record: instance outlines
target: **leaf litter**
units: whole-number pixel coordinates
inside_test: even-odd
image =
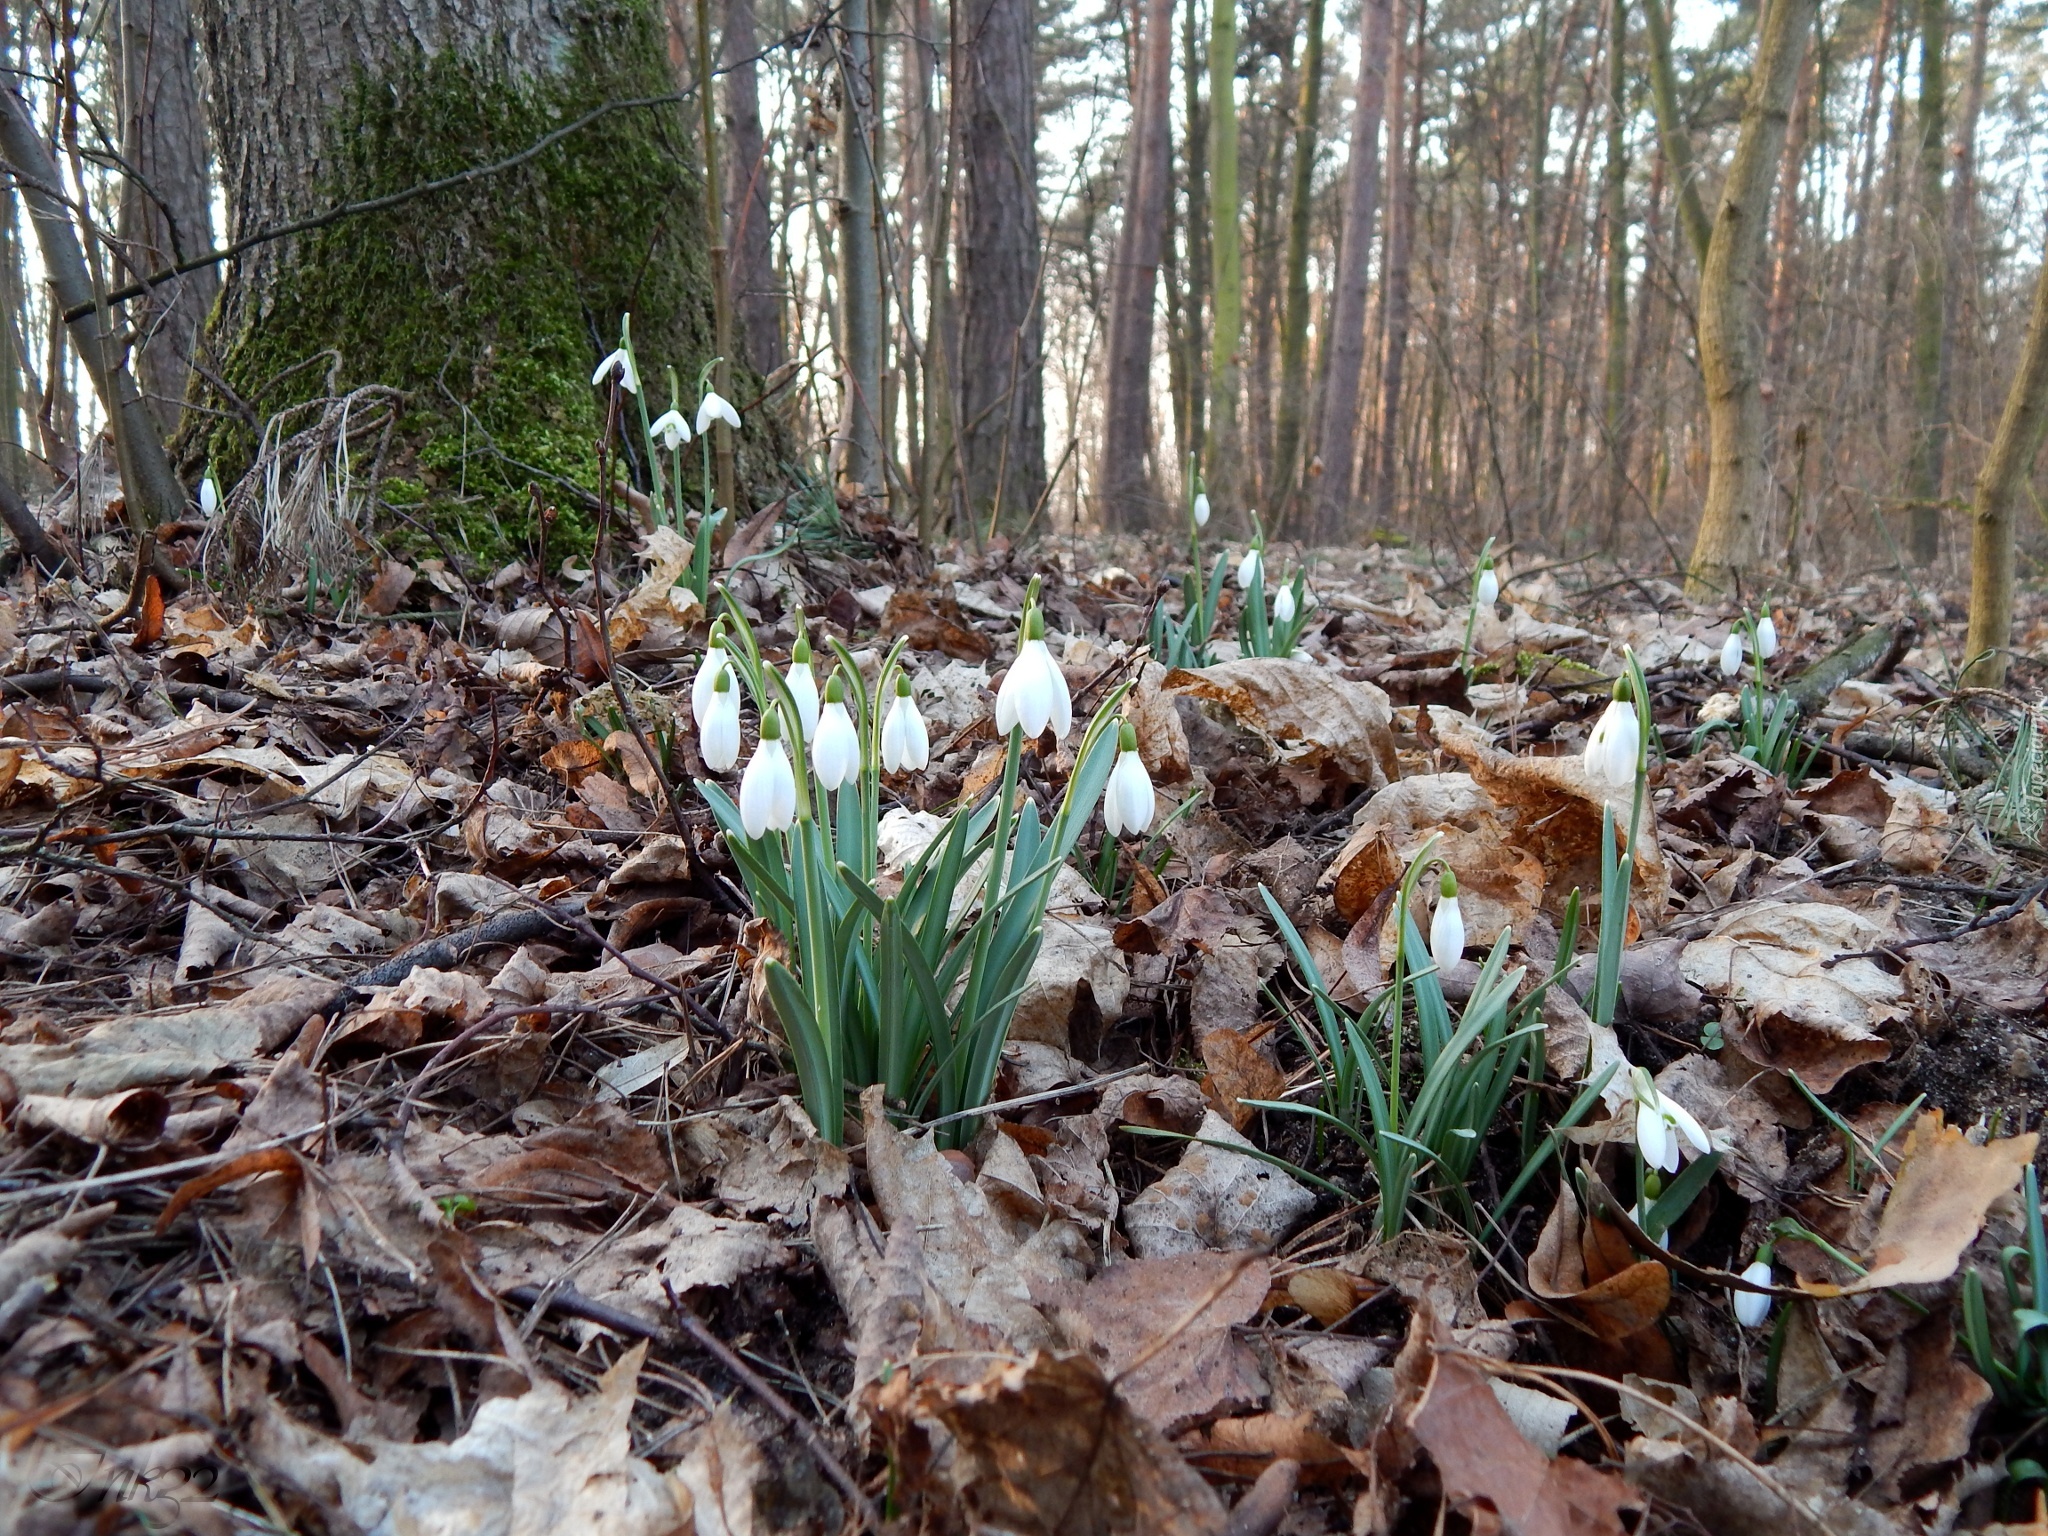
[[[1131,682],[1127,714],[1158,799],[1153,833],[1107,849],[1093,833],[1060,881],[982,1122],[959,1148],[871,1092],[842,1149],[801,1108],[767,975],[788,949],[751,909],[693,777],[705,772],[680,697],[707,637],[679,539],[655,533],[611,591],[382,556],[359,604],[335,617],[185,596],[105,633],[62,582],[9,593],[0,674],[39,679],[0,698],[0,964],[0,1523],[19,1531],[726,1532],[876,1528],[1069,1532],[1508,1531],[2037,1529],[2022,1403],[1986,1382],[1959,1305],[1967,1276],[1992,1276],[1991,1350],[2037,1325],[2004,1303],[2003,1272],[2023,1281],[2048,1000],[2047,858],[1992,816],[1968,771],[1834,749],[1950,729],[1996,740],[2000,704],[1944,689],[1938,620],[1890,676],[1844,682],[1804,723],[1823,753],[1796,783],[1691,732],[1720,708],[1710,664],[1729,619],[1645,581],[1581,595],[1549,572],[1467,627],[1461,581],[1400,550],[1309,554],[1318,607],[1294,654],[1169,668],[1136,648],[1130,622],[1172,578],[1155,551],[1044,565],[1051,646],[1076,697]],[[1320,1103],[1330,1046],[1280,911],[1342,1010],[1371,1010],[1399,969],[1398,891],[1418,856],[1456,876],[1467,944],[1441,989],[1463,1008],[1497,940],[1529,988],[1554,971],[1524,1114],[1480,1131],[1470,1232],[1431,1194],[1396,1238],[1376,1232],[1373,1167],[1340,1133],[1266,1105]],[[884,877],[903,880],[955,801],[996,792],[994,708],[1034,569],[1003,541],[933,564],[907,541],[781,547],[763,526],[726,589],[771,654],[786,654],[802,604],[868,673],[899,637],[933,738],[930,768],[892,781],[882,830]],[[1651,672],[1652,761],[1612,1012],[1598,1013],[1589,947],[1609,830],[1633,811],[1578,755],[1629,642]],[[1568,1102],[1609,1066],[1638,1067],[1711,1147],[1668,1226],[1638,1184],[1635,1079],[1615,1074],[1510,1205],[1507,1185]],[[1911,594],[1877,585],[1781,607],[1789,679],[1874,614],[1904,620]],[[1075,761],[1032,752],[1017,793],[1049,807]],[[1768,1246],[1767,1321],[1739,1323],[1731,1299]]]

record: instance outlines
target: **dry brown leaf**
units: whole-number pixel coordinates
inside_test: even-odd
[[[143,595],[136,621],[133,643],[138,650],[150,648],[162,639],[164,631],[164,599],[161,585],[157,576],[152,572],[145,579]]]
[[[154,1088],[137,1088],[93,1099],[24,1095],[14,1114],[15,1123],[24,1128],[54,1130],[84,1141],[112,1148],[133,1148],[151,1145],[163,1135],[170,1104],[163,1094]]]
[[[1024,1360],[998,1360],[976,1379],[957,1383],[929,1376],[911,1394],[910,1412],[941,1425],[956,1442],[947,1473],[977,1528],[1012,1531],[1021,1536],[1221,1536],[1227,1520],[1218,1496],[1157,1431],[1124,1401],[1096,1363],[1084,1354],[1035,1351]]]
[[[376,576],[361,600],[363,610],[372,615],[387,616],[397,611],[416,578],[415,570],[399,561],[387,558],[382,563]]]
[[[1161,1257],[1217,1249],[1266,1248],[1286,1235],[1313,1209],[1317,1196],[1280,1169],[1229,1147],[1251,1145],[1212,1109],[1197,1132],[1201,1140],[1187,1147],[1175,1168],[1135,1197],[1125,1208],[1124,1223],[1135,1250],[1143,1257]]]
[[[1992,1387],[1975,1371],[1956,1358],[1952,1317],[1945,1309],[1922,1321],[1892,1345],[1893,1354],[1905,1357],[1905,1389],[1899,1396],[1899,1421],[1873,1426],[1868,1453],[1877,1488],[1887,1500],[1900,1500],[1924,1488],[1930,1473],[1969,1454],[1977,1420],[1992,1398]]]
[[[1241,724],[1280,744],[1283,761],[1378,790],[1400,777],[1392,726],[1392,708],[1384,692],[1371,683],[1349,681],[1311,660],[1252,657],[1195,670],[1175,668],[1164,679],[1161,691],[1221,702]]]
[[[1624,1243],[1617,1251],[1611,1246],[1619,1235],[1607,1222],[1585,1222],[1568,1184],[1561,1193],[1528,1261],[1527,1278],[1533,1294],[1556,1303],[1604,1343],[1616,1344],[1657,1324],[1670,1302],[1670,1271],[1657,1261],[1636,1261]]]
[[[1276,1100],[1284,1094],[1287,1084],[1286,1074],[1255,1044],[1237,1029],[1209,1029],[1201,1035],[1199,1048],[1207,1074],[1201,1085],[1211,1104],[1241,1131],[1257,1111],[1241,1100]]]
[[[603,750],[587,737],[577,736],[558,742],[542,755],[541,764],[572,789],[592,773],[600,772],[604,766]]]

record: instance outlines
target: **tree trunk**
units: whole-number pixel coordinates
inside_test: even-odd
[[[1754,287],[1767,236],[1772,187],[1787,130],[1790,106],[1812,27],[1816,0],[1775,0],[1765,15],[1735,151],[1728,171],[1700,281],[1698,348],[1709,417],[1709,482],[1689,569],[1688,586],[1697,595],[1726,591],[1758,558],[1761,523],[1771,494]]]
[[[1416,0],[1413,54],[1395,66],[1390,82],[1387,113],[1389,154],[1389,217],[1384,257],[1384,319],[1376,446],[1370,457],[1372,517],[1377,529],[1391,528],[1400,476],[1397,449],[1406,347],[1411,320],[1410,284],[1424,115],[1421,95],[1428,30],[1428,0]],[[1392,28],[1395,39],[1405,39],[1405,22]],[[1406,148],[1399,147],[1406,127]]]
[[[1944,187],[1946,155],[1946,52],[1948,0],[1921,0],[1921,62],[1915,214],[1914,332],[1912,362],[1915,434],[1908,493],[1911,502],[1910,553],[1918,565],[1930,564],[1939,553],[1947,423],[1946,300],[1948,210]]]
[[[1618,544],[1627,479],[1629,413],[1627,395],[1629,348],[1627,178],[1628,75],[1626,66],[1627,0],[1610,0],[1610,22],[1607,49],[1607,115],[1603,195],[1605,230],[1604,272],[1605,290],[1605,355],[1603,381],[1603,437],[1608,466],[1606,497],[1606,545],[1612,553]]]
[[[1650,46],[1652,94],[1666,157],[1677,192],[1680,223],[1697,261],[1704,267],[1712,232],[1698,184],[1699,172],[1688,127],[1681,117],[1672,52],[1670,17],[1665,0],[1643,0],[1645,24]]]
[[[1213,0],[1208,56],[1211,253],[1210,419],[1206,439],[1206,473],[1213,491],[1226,503],[1240,500],[1246,486],[1238,428],[1238,407],[1242,372],[1241,343],[1243,302],[1242,247],[1238,177],[1239,126],[1235,93],[1237,59],[1236,0]]]
[[[1168,210],[1171,147],[1169,109],[1172,63],[1172,0],[1146,0],[1134,45],[1140,57],[1135,106],[1128,143],[1123,218],[1112,265],[1110,307],[1105,352],[1105,391],[1102,458],[1098,477],[1104,522],[1112,528],[1135,530],[1154,524],[1162,505],[1152,460],[1152,358],[1157,282]]]
[[[961,351],[959,432],[968,508],[983,527],[1024,522],[1036,508],[1045,489],[1040,241],[1037,179],[1035,30],[1031,0],[958,0],[965,34],[953,57],[953,89],[958,93],[962,119],[962,200],[960,238]]]
[[[1971,660],[1963,679],[1967,685],[1994,688],[2004,685],[2013,619],[2014,581],[2014,516],[2024,494],[2048,419],[2048,253],[2044,257],[2036,282],[2030,321],[2019,364],[2008,393],[2000,423],[1976,483],[1971,564],[1972,587],[1966,655]]]
[[[1316,504],[1316,538],[1323,543],[1337,540],[1348,519],[1352,500],[1361,379],[1365,355],[1370,258],[1379,191],[1379,139],[1389,61],[1392,0],[1364,0],[1361,62],[1351,131],[1344,212],[1324,350],[1321,458],[1323,463]]]
[[[126,0],[113,33],[117,49],[124,169],[119,225],[125,284],[212,249],[213,237],[205,128],[198,83],[196,41],[186,0]],[[167,432],[179,423],[196,343],[219,286],[218,269],[210,266],[173,279],[130,308],[126,321],[143,340],[135,359],[136,373],[158,423]]]
[[[1810,54],[1801,74],[1782,159],[1772,242],[1774,260],[1767,315],[1766,367],[1774,378],[1782,379],[1796,309],[1800,195],[1818,80],[1818,60]]]
[[[726,165],[725,212],[730,260],[730,287],[744,358],[764,378],[782,365],[786,354],[783,337],[781,293],[774,265],[768,173],[758,92],[757,31],[753,0],[725,0],[721,49],[724,104],[729,152]]]
[[[1949,249],[1954,259],[1946,289],[1948,315],[1944,326],[1950,342],[1944,357],[1953,381],[1956,351],[1974,331],[1980,279],[1979,274],[1978,204],[1976,181],[1978,132],[1984,97],[1988,48],[1988,26],[1994,0],[1975,0],[1972,14],[1970,59],[1954,152],[1955,172],[1950,191]],[[1945,392],[1954,411],[1953,391],[1945,384]]]
[[[1287,251],[1273,476],[1280,501],[1275,513],[1289,511],[1301,489],[1303,467],[1299,462],[1308,394],[1309,254],[1313,209],[1314,175],[1323,68],[1325,0],[1308,0],[1305,44],[1295,124]]]
[[[1186,181],[1186,290],[1182,300],[1185,316],[1183,340],[1187,431],[1182,443],[1183,459],[1197,464],[1206,462],[1207,371],[1204,344],[1210,294],[1210,216],[1208,196],[1208,117],[1201,91],[1204,76],[1202,46],[1194,0],[1183,6],[1182,63]]]
[[[591,366],[616,345],[621,313],[633,312],[635,348],[650,382],[670,363],[693,382],[713,343],[703,207],[684,111],[670,105],[614,111],[521,165],[378,213],[339,221],[247,251],[232,264],[208,335],[223,380],[261,416],[356,384],[383,383],[409,392],[402,442],[387,460],[387,500],[439,500],[474,546],[524,536],[528,483],[574,490],[592,483],[603,408]],[[391,193],[507,157],[608,101],[666,95],[672,88],[660,11],[650,1],[362,0],[283,0],[256,16],[226,0],[197,0],[232,240],[341,202]],[[231,414],[212,436],[223,470],[239,473],[255,447],[248,426]],[[767,443],[764,469],[781,455]]]
[[[839,71],[841,95],[838,129],[839,221],[839,359],[842,375],[839,477],[872,496],[886,493],[882,438],[882,297],[879,246],[881,214],[875,160],[876,101],[870,0],[846,0],[842,10],[844,29]]]

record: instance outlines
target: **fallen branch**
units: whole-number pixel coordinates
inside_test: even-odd
[[[1818,715],[1838,687],[1854,678],[1881,679],[1894,670],[1920,634],[1917,625],[1909,619],[1893,625],[1874,624],[1866,627],[1799,675],[1789,680],[1781,691],[1794,702],[1803,717]]]

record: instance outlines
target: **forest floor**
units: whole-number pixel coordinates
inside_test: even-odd
[[[934,555],[855,515],[833,546],[760,553],[727,581],[767,655],[786,657],[798,608],[863,659],[905,639],[933,746],[928,770],[888,781],[894,828],[993,790],[1002,755],[990,712],[1032,575],[1080,717],[1125,681],[1161,820],[1104,860],[1098,820],[1060,883],[984,1125],[962,1151],[868,1102],[835,1147],[803,1114],[761,971],[781,943],[755,916],[693,779],[707,776],[682,702],[706,637],[663,546],[602,589],[590,570],[385,565],[341,616],[196,591],[164,604],[18,573],[0,608],[0,1524],[16,1533],[842,1531],[1199,1532],[2048,1531],[2034,1501],[2048,1462],[2048,1271],[2025,1202],[2048,1063],[2048,855],[2042,851],[2042,603],[2023,596],[2021,658],[2008,692],[1958,692],[1961,608],[1895,578],[1771,595],[1781,650],[1768,664],[1816,754],[1787,778],[1695,728],[1729,708],[1718,658],[1733,612],[1690,605],[1669,581],[1580,563],[1516,571],[1465,647],[1469,576],[1402,551],[1316,551],[1303,653],[1171,671],[1139,655],[1155,596],[1179,591],[1173,556],[1132,542]],[[1248,1101],[1321,1103],[1329,1040],[1303,961],[1347,1017],[1388,987],[1389,893],[1425,848],[1459,876],[1470,955],[1439,978],[1458,1007],[1499,979],[1477,965],[1504,930],[1521,989],[1558,970],[1500,1116],[1383,1238],[1371,1145]],[[1658,732],[1612,1023],[1559,931],[1600,884],[1603,792],[1579,756],[1629,646],[1648,677]],[[1712,1136],[1659,1211],[1636,1182],[1639,1081]],[[1738,1323],[1730,1285],[1771,1244],[1768,1318]],[[1073,754],[1026,751],[1023,788],[1050,806]],[[1525,1160],[1579,1097],[1562,1149],[1507,1199]],[[1401,1021],[1408,1096],[1426,1068],[1421,1017]],[[1882,631],[1842,676],[1812,670],[1872,625]]]

